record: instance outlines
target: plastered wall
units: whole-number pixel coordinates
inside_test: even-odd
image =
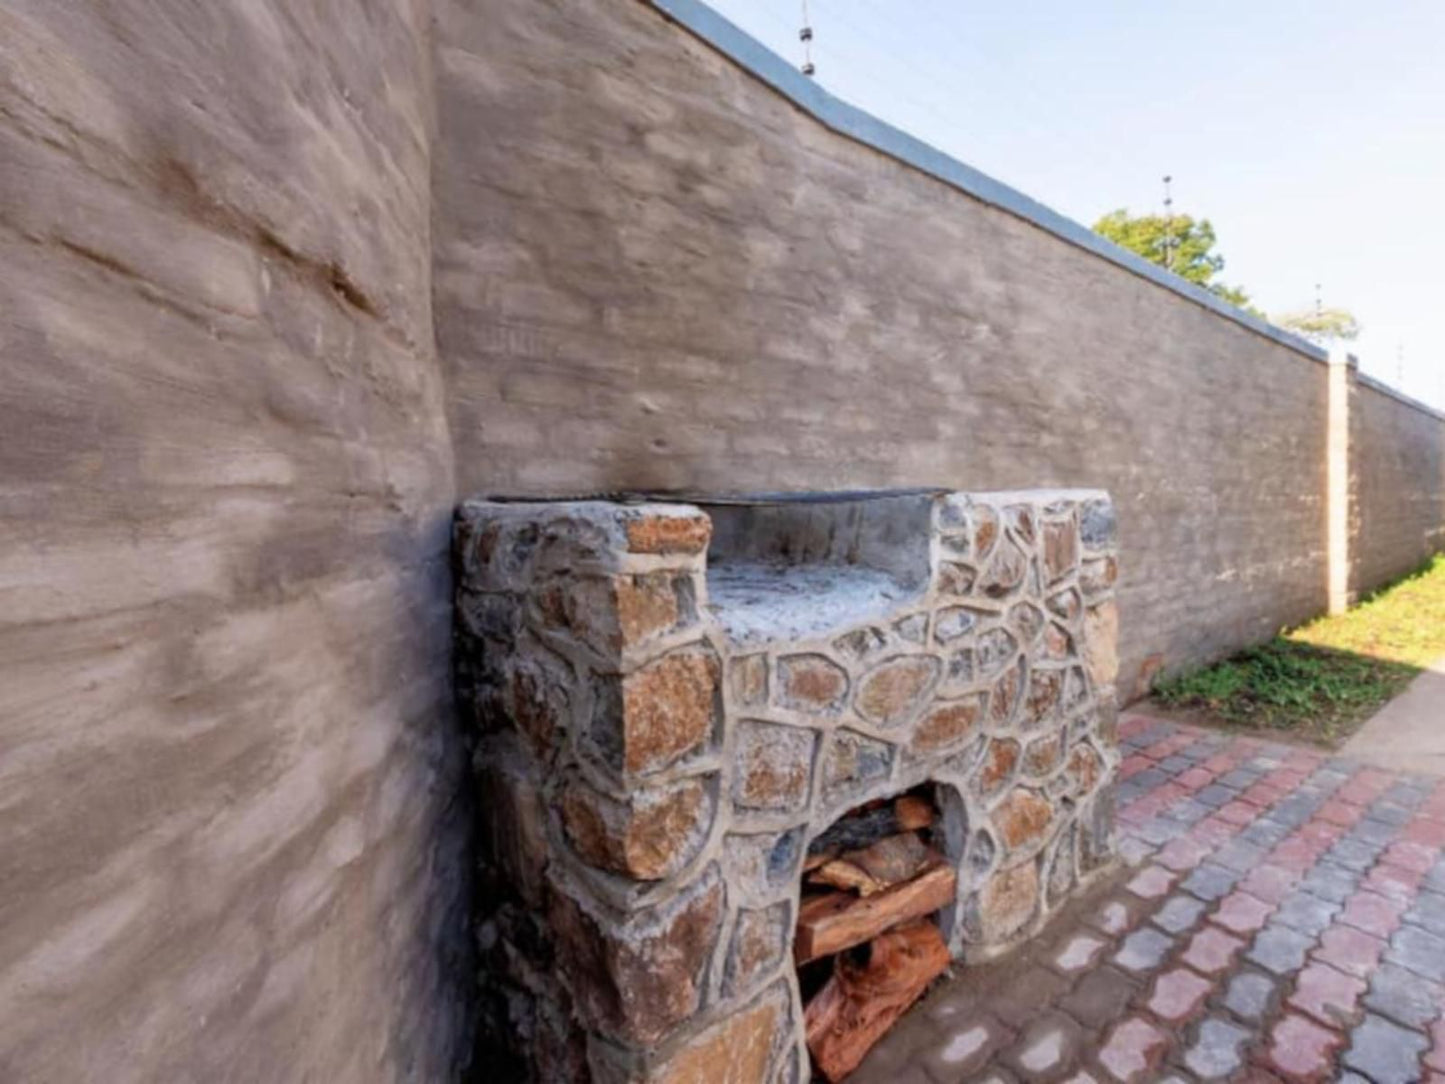
[[[634,486],[758,489],[932,484],[969,489],[1078,484],[1108,488],[1120,512],[1122,692],[1132,694],[1158,666],[1195,663],[1325,609],[1325,365],[825,127],[646,4],[582,0],[564,5],[447,2],[439,10],[435,306],[460,489],[565,494]]]
[[[426,5],[420,2],[86,3],[16,0],[0,6],[0,827],[0,1081],[431,1081],[447,1079],[465,1044],[465,838],[448,677],[449,585],[444,557],[454,490],[443,391],[431,334],[429,197],[430,59]]]

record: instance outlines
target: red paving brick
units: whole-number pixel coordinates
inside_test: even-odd
[[[1289,1014],[1276,1023],[1270,1034],[1266,1057],[1268,1064],[1291,1081],[1325,1081],[1333,1078],[1333,1053],[1344,1043],[1340,1033],[1324,1028],[1300,1015]]]
[[[1168,893],[1177,877],[1174,873],[1157,865],[1151,865],[1138,872],[1126,885],[1127,890],[1144,899],[1155,899]]]
[[[1263,926],[1275,907],[1243,891],[1235,891],[1221,901],[1218,909],[1212,917],[1212,921],[1236,934],[1242,935],[1253,933]]]
[[[1336,925],[1324,931],[1318,948],[1314,954],[1316,958],[1332,965],[1347,973],[1361,977],[1367,977],[1377,964],[1385,946],[1385,941],[1350,926]]]
[[[1406,902],[1413,898],[1424,875],[1417,871],[1382,861],[1371,869],[1366,879],[1366,884],[1381,893]]]
[[[1183,967],[1161,974],[1147,1003],[1148,1010],[1163,1021],[1173,1024],[1181,1023],[1195,1014],[1212,988],[1212,984],[1194,972]]]
[[[1152,1079],[1152,1071],[1167,1049],[1169,1041],[1165,1033],[1152,1023],[1142,1018],[1134,1017],[1121,1022],[1112,1032],[1099,1052],[1099,1061],[1117,1080],[1130,1084]]]
[[[1239,888],[1268,903],[1277,904],[1292,891],[1302,874],[1302,870],[1291,869],[1276,865],[1271,860],[1270,864],[1255,867],[1240,884]]]
[[[1407,908],[1403,902],[1372,891],[1361,890],[1349,898],[1337,921],[1356,928],[1381,939],[1387,939],[1400,923],[1400,917]]]
[[[1295,990],[1288,998],[1289,1005],[1302,1011],[1328,1027],[1337,1028],[1350,1022],[1356,1013],[1359,1001],[1366,988],[1366,982],[1362,979],[1348,975],[1326,964],[1315,962],[1306,966],[1298,975]]]
[[[956,1079],[959,1051],[973,1052],[964,1077],[986,1079],[994,1057],[1017,1078],[1023,1044],[1037,1057],[1059,1048],[1048,1078],[1129,1084],[1190,1078],[1183,1068],[1213,1027],[1217,1042],[1240,1042],[1238,1028],[1252,1020],[1238,1056],[1248,1061],[1228,1077],[1235,1084],[1290,1084],[1337,1079],[1343,1062],[1400,1034],[1407,1064],[1423,1048],[1415,1079],[1445,1079],[1445,1020],[1415,1029],[1413,1039],[1388,1020],[1399,1014],[1401,993],[1425,982],[1409,969],[1436,965],[1427,960],[1382,959],[1426,879],[1445,887],[1445,782],[1432,784],[1304,751],[1129,715],[1120,724],[1124,755],[1118,813],[1120,854],[1136,865],[1099,888],[1095,901],[1069,910],[1035,942],[1041,955],[999,960],[999,989],[971,988],[981,969],[963,968],[904,1017],[850,1079],[850,1084],[893,1084],[905,1078]],[[1257,755],[1279,765],[1197,822],[1200,792],[1236,768],[1249,767]],[[1287,801],[1276,820],[1297,826],[1252,864],[1240,846],[1259,845],[1250,826]],[[1249,867],[1232,889],[1219,894],[1229,868]],[[1049,979],[1023,990],[1018,975],[1037,973]],[[1125,780],[1147,769],[1152,786]]]
[[[1181,958],[1186,964],[1207,975],[1214,975],[1226,971],[1244,945],[1244,941],[1214,926],[1207,926],[1195,934]]]

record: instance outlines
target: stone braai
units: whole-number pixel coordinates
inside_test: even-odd
[[[906,492],[660,501],[467,501],[455,528],[458,689],[473,723],[482,843],[477,921],[483,968],[485,1048],[515,1074],[536,1080],[786,1083],[809,1076],[793,947],[803,860],[814,838],[850,809],[929,784],[942,818],[936,837],[957,877],[956,897],[934,917],[955,958],[986,958],[1030,935],[1050,910],[1111,859],[1117,565],[1113,507],[1101,491]]]

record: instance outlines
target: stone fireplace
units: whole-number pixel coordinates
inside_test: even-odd
[[[500,1068],[540,1081],[795,1082],[810,1074],[794,945],[805,866],[814,840],[847,812],[926,787],[940,817],[931,837],[952,874],[950,896],[932,916],[954,960],[982,959],[1013,946],[1111,858],[1116,562],[1113,506],[1101,491],[978,493],[920,490],[864,493],[549,501],[474,500],[460,507],[455,533],[458,686],[473,727],[481,836],[477,933],[483,956],[484,1044]]]

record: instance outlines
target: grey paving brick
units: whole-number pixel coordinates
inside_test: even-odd
[[[1396,1025],[1379,1016],[1367,1015],[1364,1021],[1352,1032],[1350,1044],[1343,1057],[1344,1064],[1366,1076],[1374,1084],[1412,1084],[1421,1078],[1420,1058],[1429,1044],[1423,1035]]]
[[[1242,876],[1238,871],[1210,864],[1202,864],[1194,869],[1179,887],[1202,900],[1219,900],[1230,891]]]
[[[1393,825],[1381,821],[1359,820],[1342,839],[1352,839],[1379,846],[1387,845],[1398,833],[1398,829]]]
[[[1301,887],[1306,891],[1322,899],[1341,904],[1358,889],[1363,871],[1351,869],[1329,861],[1323,861],[1316,864],[1306,875],[1301,882]]]
[[[1208,816],[1214,812],[1213,808],[1191,799],[1182,799],[1167,810],[1163,816],[1171,820],[1175,820],[1186,825],[1191,825]]]
[[[1308,950],[1313,944],[1312,938],[1288,927],[1272,923],[1261,930],[1246,953],[1246,957],[1277,975],[1284,975],[1301,968]]]
[[[1325,855],[1329,860],[1352,870],[1363,872],[1374,864],[1381,848],[1375,845],[1357,839],[1346,837],[1336,842]]]
[[[1445,858],[1437,861],[1427,873],[1422,883],[1445,893]]]
[[[1217,781],[1221,785],[1239,790],[1243,790],[1259,780],[1263,773],[1246,768],[1238,768],[1220,777]]]
[[[1432,891],[1421,891],[1410,908],[1404,916],[1404,921],[1418,925],[1438,935],[1445,936],[1445,896]]]
[[[1370,977],[1364,1004],[1403,1025],[1419,1028],[1426,1027],[1440,1013],[1441,997],[1445,992],[1445,987],[1388,961],[1374,970]]]
[[[1244,829],[1236,838],[1271,849],[1288,836],[1293,829],[1289,826],[1265,817],[1258,819]]]
[[[1375,802],[1366,810],[1365,819],[1383,822],[1397,826],[1404,826],[1411,818],[1411,810],[1394,802],[1382,799]]]
[[[1436,982],[1445,982],[1445,938],[1417,926],[1403,925],[1392,936],[1385,955],[1387,959]]]
[[[1151,789],[1158,787],[1168,780],[1169,775],[1155,766],[1143,770],[1130,777],[1130,781],[1144,788]]]
[[[1192,896],[1181,894],[1172,895],[1152,918],[1153,922],[1172,934],[1178,934],[1193,927],[1198,921],[1207,907],[1206,903]]]
[[[1250,1036],[1250,1031],[1220,1017],[1208,1017],[1199,1025],[1197,1038],[1185,1055],[1184,1061],[1187,1068],[1199,1077],[1207,1080],[1225,1078],[1243,1065],[1243,1049]]]
[[[1152,927],[1145,927],[1128,934],[1114,958],[1114,962],[1126,969],[1137,973],[1157,969],[1174,945],[1173,939],[1164,933]]]
[[[1186,828],[1183,824],[1160,817],[1156,817],[1145,822],[1136,829],[1136,835],[1147,842],[1157,845],[1161,845],[1177,838],[1185,832]]]
[[[1425,799],[1428,795],[1428,790],[1424,790],[1415,782],[1408,780],[1399,780],[1390,786],[1381,797],[1385,800],[1391,802],[1412,813]]]
[[[1264,847],[1236,838],[1223,845],[1211,857],[1211,861],[1244,874],[1262,862],[1266,851]]]
[[[1298,890],[1293,892],[1282,901],[1272,920],[1308,936],[1315,937],[1322,933],[1341,909],[1341,904],[1312,894],[1308,891]]]
[[[1231,788],[1215,783],[1200,789],[1195,795],[1196,800],[1211,807],[1217,808],[1227,804],[1237,798],[1237,792]]]
[[[1193,766],[1194,762],[1183,756],[1175,754],[1157,763],[1158,768],[1172,776],[1187,770]]]
[[[1273,807],[1270,812],[1271,819],[1288,825],[1292,828],[1300,826],[1316,812],[1320,803],[1317,798],[1296,794],[1282,800]]]
[[[1223,1000],[1224,1006],[1243,1019],[1251,1021],[1261,1020],[1268,1014],[1275,989],[1274,981],[1264,974],[1254,971],[1241,971],[1231,979]]]

